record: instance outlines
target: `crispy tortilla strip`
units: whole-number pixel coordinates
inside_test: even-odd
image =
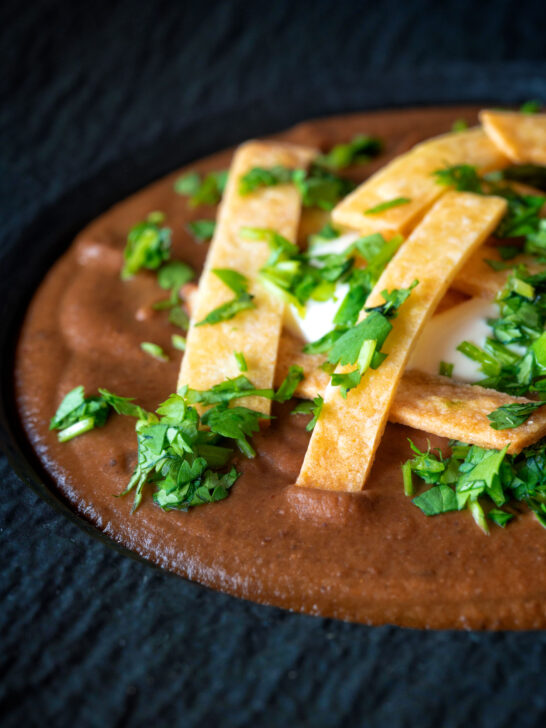
[[[238,189],[240,177],[253,167],[268,167],[279,165],[295,168],[307,166],[316,153],[313,149],[277,143],[248,142],[237,150],[231,167],[226,191],[219,211],[216,229],[200,281],[177,388],[187,385],[196,389],[208,389],[225,379],[239,374],[234,355],[235,351],[244,353],[248,366],[248,376],[257,388],[267,388],[272,386],[284,305],[280,298],[268,292],[258,281],[258,272],[268,259],[269,249],[266,243],[246,240],[239,235],[241,227],[248,226],[274,229],[293,242],[296,236],[300,213],[300,196],[294,185],[282,185],[260,189],[250,195],[240,196]],[[232,298],[233,294],[211,271],[215,268],[231,268],[246,276],[249,282],[249,292],[254,295],[255,308],[241,312],[233,319],[212,325],[194,326],[211,311]],[[241,403],[258,411],[269,413],[271,403],[263,398],[245,398]]]
[[[474,128],[467,131],[447,134],[419,144],[407,153],[398,157],[371,177],[337,205],[333,211],[332,218],[335,224],[357,230],[364,234],[377,231],[385,233],[408,233],[433,203],[447,191],[446,187],[438,184],[433,174],[436,170],[452,165],[465,163],[475,165],[482,173],[503,168],[508,164],[508,160],[487,137],[481,128]],[[366,215],[366,210],[398,198],[407,198],[412,202],[394,207],[378,214]]]
[[[496,271],[485,261],[490,260],[501,262],[502,259],[496,247],[492,246],[482,246],[471,256],[463,268],[453,281],[452,288],[471,296],[493,299],[504,286],[509,275],[513,268]],[[545,266],[538,263],[536,258],[522,253],[509,261],[511,265],[525,264],[532,274],[542,271]]]
[[[399,312],[384,348],[387,358],[377,369],[367,371],[359,385],[348,393],[344,401],[337,388],[329,384],[325,393],[323,410],[315,427],[296,485],[334,490],[355,491],[361,490],[371,467],[376,449],[382,436],[392,401],[412,348],[428,318],[432,314],[451,282],[466,260],[494,229],[506,210],[506,200],[467,193],[447,192],[434,206],[396,254],[381,276],[367,301],[369,308],[383,303],[382,291],[409,287],[416,277],[420,282]]]
[[[517,163],[532,163],[546,166],[546,114],[526,114],[518,112],[483,110],[480,115],[485,132],[498,149],[511,160]]]
[[[412,370],[405,372],[389,415],[389,421],[394,422],[489,449],[501,449],[509,444],[508,453],[517,453],[546,434],[546,407],[538,410],[524,423],[516,428],[504,430],[494,430],[486,416],[500,406],[515,403],[529,403],[528,398],[516,397],[478,386],[466,384],[444,377]]]

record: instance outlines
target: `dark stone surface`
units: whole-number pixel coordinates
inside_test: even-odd
[[[546,98],[546,73],[542,4],[499,0],[495,3],[447,2],[275,2],[132,2],[7,2],[0,11],[0,134],[1,256],[24,257],[20,242],[33,223],[64,232],[157,175],[193,157],[248,136],[269,131],[310,116],[358,108],[466,101],[519,102],[528,98]],[[546,724],[546,633],[425,633],[389,627],[370,628],[286,613],[219,595],[127,558],[92,539],[23,486],[2,457],[0,461],[2,551],[0,633],[0,714],[4,726],[348,726],[523,726]]]

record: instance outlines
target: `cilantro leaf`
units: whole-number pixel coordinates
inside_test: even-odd
[[[303,401],[297,405],[291,413],[292,414],[312,414],[313,416],[306,426],[306,431],[312,431],[316,425],[322,409],[324,401],[322,397],[319,395],[312,400]]]
[[[487,515],[490,520],[500,527],[505,528],[508,522],[514,518],[514,514],[498,509],[492,508],[494,509],[490,509]]]
[[[293,174],[293,181],[300,193],[304,207],[315,207],[329,211],[343,198],[355,188],[355,184],[350,180],[338,176],[329,171],[313,164],[309,170],[297,169]]]
[[[171,342],[174,348],[180,351],[185,351],[187,342],[185,337],[175,334],[171,335]]]
[[[439,375],[443,376],[452,377],[453,373],[454,365],[455,364],[442,361],[440,361],[439,366]]]
[[[216,205],[220,200],[222,196],[226,185],[228,173],[226,169],[221,171],[213,171],[202,178],[197,172],[190,172],[178,178],[175,182],[174,188],[177,194],[190,197],[190,206],[195,207],[201,205]]]
[[[254,167],[239,178],[239,194],[243,196],[249,194],[259,188],[284,184],[291,183],[293,176],[293,169],[279,164],[269,168]]]
[[[200,219],[189,222],[187,228],[197,242],[201,243],[210,240],[214,234],[216,226],[216,221],[212,219]]]
[[[527,403],[514,403],[503,405],[487,415],[493,429],[498,430],[502,430],[517,427],[522,424],[539,408],[544,406],[545,402],[531,402]]]
[[[431,516],[458,510],[456,495],[452,488],[446,485],[436,485],[413,499],[413,503],[422,510],[426,516]]]
[[[465,191],[479,193],[483,193],[483,185],[475,167],[467,164],[459,164],[434,171],[434,175],[438,184],[452,187],[458,191]]]
[[[379,138],[368,135],[358,134],[350,142],[336,145],[331,148],[329,152],[319,155],[315,160],[315,164],[319,166],[334,170],[342,169],[355,164],[362,164],[369,161],[380,153],[383,148],[383,143]]]
[[[97,427],[101,427],[105,425],[109,415],[110,407],[101,397],[94,396],[86,397],[83,386],[78,386],[72,390],[64,397],[50,423],[50,430],[59,430],[58,438],[60,442],[66,442]]]
[[[234,352],[234,356],[236,360],[237,365],[240,372],[244,372],[248,371],[248,367],[245,356],[242,352]]]
[[[535,99],[529,100],[523,103],[519,109],[520,113],[529,114],[534,114],[539,113],[542,107],[541,101]]]
[[[375,215],[390,209],[407,204],[411,202],[410,198],[403,197],[399,197],[391,200],[385,201],[375,206],[364,211],[364,214],[369,215]]]
[[[140,347],[143,351],[152,357],[160,361],[165,362],[169,360],[168,356],[158,344],[151,342],[143,341],[145,342],[141,342]]]
[[[304,372],[301,366],[294,365],[289,368],[288,373],[275,394],[275,401],[283,403],[287,401],[293,397],[297,387],[304,377]]]
[[[207,324],[211,325],[234,318],[240,311],[256,308],[253,301],[254,296],[248,293],[248,282],[245,276],[235,270],[229,269],[213,269],[212,272],[226,285],[234,292],[236,297],[214,309],[201,321],[194,325],[201,326]]]
[[[158,213],[150,213],[145,221],[138,223],[131,228],[128,234],[126,246],[124,250],[124,264],[121,274],[122,280],[127,280],[143,268],[153,270],[159,268],[164,261],[168,260],[170,255],[171,237],[171,232],[169,228],[159,226],[163,218],[158,217]]]
[[[138,419],[154,421],[155,417],[153,414],[148,412],[138,405],[133,404],[133,398],[120,397],[103,388],[99,388],[99,392],[103,401],[108,405],[114,409],[116,413],[129,416],[135,417]]]
[[[169,322],[178,327],[186,331],[189,327],[189,318],[185,311],[179,306],[176,306],[171,309],[169,313]]]

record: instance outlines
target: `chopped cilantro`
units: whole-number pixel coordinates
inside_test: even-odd
[[[241,352],[234,352],[234,356],[236,360],[237,365],[240,372],[246,372],[248,371],[248,367],[244,354]]]
[[[99,397],[95,396],[85,397],[84,386],[78,386],[69,392],[63,399],[50,423],[50,430],[59,430],[58,438],[60,442],[66,442],[97,427],[102,427],[106,423],[109,413],[109,406]]]
[[[328,170],[313,164],[309,170],[297,169],[293,175],[293,181],[300,193],[304,207],[316,207],[328,211],[334,208],[336,204],[355,188],[355,184],[350,180],[338,176]]]
[[[160,361],[165,362],[169,360],[168,356],[158,344],[151,342],[143,341],[145,342],[141,342],[140,347],[144,352],[156,359]]]
[[[508,522],[514,518],[514,514],[498,509],[494,508],[488,511],[487,516],[489,519],[502,528],[505,528]]]
[[[395,316],[399,307],[407,300],[413,288],[418,284],[416,280],[412,285],[407,289],[394,290],[390,292],[382,291],[385,303],[372,309],[366,309],[368,315],[358,324],[341,333],[335,341],[328,354],[327,359],[328,370],[333,372],[331,380],[333,386],[340,386],[340,392],[345,398],[348,391],[358,385],[368,368],[377,368],[384,360],[386,355],[380,350],[393,327],[389,320]],[[338,365],[345,366],[356,365],[355,369],[347,373],[336,373],[332,370]]]
[[[274,186],[280,184],[292,183],[294,170],[288,167],[280,165],[276,165],[269,168],[255,167],[249,170],[246,174],[242,175],[239,181],[239,194],[244,196],[262,187]]]
[[[501,406],[489,414],[488,417],[492,428],[496,430],[502,430],[517,427],[522,424],[539,408],[544,406],[545,402],[530,402],[528,403],[512,403]]]
[[[383,150],[383,143],[379,138],[368,135],[358,134],[350,142],[336,145],[331,148],[329,152],[319,155],[315,160],[315,164],[319,166],[334,170],[342,169],[355,164],[362,164],[367,162],[378,155]]]
[[[199,205],[216,205],[220,200],[223,194],[227,180],[228,170],[214,171],[202,178],[198,173],[194,172],[187,173],[176,180],[174,186],[175,191],[179,194],[190,198],[190,204],[193,208]]]
[[[186,351],[186,338],[180,335],[174,334],[171,337],[171,341],[174,348],[181,351]]]
[[[533,100],[528,100],[522,104],[519,110],[521,113],[528,114],[534,114],[539,113],[542,107],[541,101],[535,99]]]
[[[186,283],[190,281],[195,277],[195,273],[189,265],[180,261],[171,261],[162,267],[158,273],[158,282],[161,288],[165,290],[173,290],[177,291]]]
[[[483,185],[475,167],[467,164],[460,164],[437,170],[433,173],[435,175],[437,183],[443,185],[452,187],[459,191],[465,191],[479,193],[483,192]]]
[[[212,325],[224,321],[229,320],[236,316],[240,311],[251,309],[255,307],[253,300],[254,296],[248,293],[248,282],[245,276],[234,270],[230,269],[213,269],[212,272],[227,286],[234,292],[235,296],[234,298],[213,310],[201,321],[195,324],[197,326],[208,324]]]
[[[403,197],[399,197],[381,203],[373,207],[366,210],[363,214],[370,215],[375,215],[390,209],[407,204],[411,202],[410,198]]]
[[[453,373],[454,365],[455,364],[442,361],[440,361],[439,366],[439,374],[448,377],[452,377]]]
[[[169,313],[169,322],[183,330],[187,330],[189,326],[189,318],[185,311],[179,306],[176,306],[171,309]]]
[[[188,223],[187,228],[194,238],[196,242],[202,243],[211,239],[215,231],[216,221],[212,219],[198,219],[200,220],[195,220]]]
[[[422,453],[409,441],[415,456],[403,465],[404,488],[407,494],[413,496],[413,485],[409,486],[412,472],[431,487],[412,500],[427,515],[435,515],[454,510],[468,509],[479,527],[488,533],[487,518],[503,528],[513,515],[500,509],[511,501],[518,501],[526,504],[542,525],[546,528],[546,440],[542,440],[516,455],[507,455],[507,446],[502,450],[489,450],[456,442],[451,442],[451,454],[444,457],[439,450],[435,453],[430,450]],[[494,507],[486,514],[483,504],[490,504]]]
[[[170,255],[171,237],[171,232],[169,228],[160,226],[163,219],[162,213],[150,213],[145,221],[138,223],[131,228],[128,234],[126,246],[124,250],[124,265],[120,275],[123,280],[127,280],[143,268],[153,270],[159,268],[164,261],[168,260]]]
[[[312,414],[313,416],[306,426],[306,431],[311,431],[313,430],[320,415],[324,401],[322,397],[319,395],[312,400],[303,401],[297,405],[291,413],[292,414]]]
[[[468,123],[463,119],[458,119],[453,122],[452,127],[452,132],[456,132],[455,133],[463,131],[467,129],[468,129]]]
[[[322,243],[334,239],[341,235],[341,231],[333,226],[329,221],[316,233],[309,236],[309,247],[311,250],[313,246],[319,243]]]

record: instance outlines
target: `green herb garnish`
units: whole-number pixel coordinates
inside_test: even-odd
[[[315,165],[325,167],[329,169],[336,170],[342,169],[355,164],[362,164],[367,162],[378,155],[383,150],[383,143],[379,138],[361,134],[354,137],[350,142],[336,145],[331,148],[329,152],[320,155],[314,160]]]
[[[451,131],[456,133],[459,132],[464,131],[469,128],[468,127],[468,123],[463,119],[458,119],[453,122]]]
[[[345,398],[348,391],[358,385],[365,373],[370,367],[376,369],[384,360],[386,355],[380,350],[393,327],[389,320],[396,316],[399,308],[407,299],[419,281],[414,281],[409,288],[381,292],[386,303],[371,309],[364,309],[369,313],[361,322],[345,331],[336,339],[328,353],[327,360],[328,371],[332,372],[331,383],[335,386],[339,386],[341,395]],[[337,366],[351,366],[356,364],[356,368],[348,373],[336,373],[332,371]]]
[[[394,199],[383,202],[373,207],[366,210],[363,214],[369,215],[373,215],[378,214],[387,210],[410,203],[412,199],[404,197],[394,198]]]
[[[95,396],[85,397],[83,386],[78,386],[69,392],[63,399],[50,423],[50,430],[59,430],[58,438],[60,442],[66,442],[97,427],[102,427],[106,423],[109,413],[109,406],[99,397]]]
[[[442,361],[440,361],[439,366],[439,375],[448,377],[452,377],[453,373],[454,365],[455,364]]]
[[[181,351],[185,351],[187,342],[185,337],[175,334],[171,335],[171,341],[174,348]]]
[[[312,400],[303,401],[297,405],[291,413],[292,414],[303,414],[307,415],[312,414],[313,416],[306,426],[306,431],[311,431],[313,430],[320,415],[324,401],[322,397],[319,395]]]
[[[514,403],[503,405],[487,415],[492,428],[496,430],[502,430],[517,427],[522,424],[539,408],[545,405],[545,402],[531,402],[527,403]]]
[[[242,195],[247,195],[259,188],[291,183],[293,180],[294,169],[280,165],[267,168],[254,167],[239,178],[239,193]]]
[[[248,293],[248,282],[245,276],[234,270],[230,269],[213,269],[212,272],[227,286],[234,292],[235,296],[233,299],[221,305],[212,311],[201,321],[195,324],[197,326],[208,324],[214,324],[234,318],[240,311],[251,309],[255,307],[253,300],[254,296]]]
[[[140,347],[143,351],[152,357],[160,361],[165,362],[169,360],[168,356],[158,344],[151,342],[143,341],[145,342],[141,342]]]
[[[142,268],[154,270],[160,267],[170,257],[171,232],[169,228],[160,226],[165,216],[160,213],[150,213],[145,221],[138,223],[132,227],[128,234],[126,246],[124,250],[124,265],[120,275],[123,280],[129,279]]]
[[[248,379],[242,376],[217,385],[213,389],[201,392],[184,387],[179,394],[172,394],[151,414],[127,398],[118,396],[104,389],[99,390],[99,396],[85,397],[83,387],[77,387],[66,396],[51,421],[50,429],[59,429],[59,439],[64,442],[95,427],[103,426],[112,408],[119,414],[137,417],[136,429],[138,448],[138,462],[124,494],[135,490],[133,511],[140,505],[145,484],[154,485],[153,501],[164,510],[187,510],[191,507],[219,501],[225,498],[239,475],[234,467],[226,468],[236,446],[246,457],[255,457],[255,451],[248,439],[258,430],[260,421],[272,417],[243,406],[229,407],[233,399],[251,395],[262,396],[278,401],[284,401],[292,395],[304,372],[298,367],[291,367],[288,375],[277,391],[256,389]],[[212,406],[201,416],[191,404],[196,402]]]
[[[197,172],[190,172],[180,177],[175,181],[174,188],[178,194],[189,197],[190,204],[193,208],[199,205],[216,205],[220,200],[223,194],[227,180],[228,173],[227,170],[210,172],[203,179]]]
[[[503,527],[514,515],[499,509],[513,501],[525,503],[535,515],[541,524],[546,528],[546,440],[542,440],[516,455],[507,455],[507,446],[502,450],[489,450],[457,442],[451,442],[451,454],[444,457],[439,450],[422,452],[409,441],[415,456],[403,465],[405,490],[409,495],[413,494],[412,474],[417,475],[424,483],[433,486],[412,500],[427,515],[436,515],[455,510],[468,509],[481,529],[488,533],[487,519]],[[484,507],[490,504],[494,507],[486,514]]]
[[[270,168],[254,168],[240,178],[239,185],[240,194],[245,195],[262,187],[290,183],[295,184],[300,193],[304,207],[316,207],[326,210],[330,210],[356,186],[352,181],[338,176],[321,166],[312,164],[309,170],[301,169],[292,169],[278,165]]]
[[[234,356],[237,364],[237,366],[240,372],[246,372],[248,371],[248,367],[244,354],[241,352],[234,352]]]
[[[523,103],[520,107],[519,112],[526,114],[534,114],[539,113],[542,107],[541,101],[535,99],[533,100],[529,100]]]
[[[197,242],[201,243],[208,241],[213,237],[216,226],[216,221],[212,219],[199,219],[188,223],[187,228]]]

